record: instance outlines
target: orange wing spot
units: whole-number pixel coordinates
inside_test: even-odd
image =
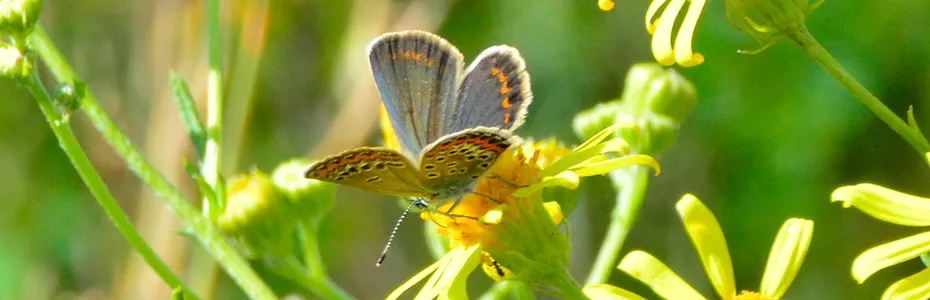
[[[505,74],[501,73],[497,74],[498,77],[498,81],[501,83],[505,83],[507,80],[507,76]]]
[[[512,120],[511,121],[512,116],[511,112],[506,112],[505,114],[505,118],[504,120],[505,124],[510,124]]]
[[[506,109],[510,108],[512,107],[512,103],[510,102],[509,97],[507,97],[501,102],[501,106]]]
[[[403,57],[405,60],[409,60],[411,56],[411,53],[409,51],[405,51],[404,53],[403,51]]]
[[[496,67],[492,67],[491,71],[491,75],[493,76],[498,74],[501,73],[501,69]]]
[[[501,95],[502,94],[506,94],[510,92],[511,90],[511,89],[506,82],[504,82],[500,90]]]
[[[415,62],[419,63],[421,58],[422,58],[422,55],[418,53],[413,53],[412,55]]]
[[[433,62],[432,59],[426,58],[425,60],[426,64],[428,67],[432,66]]]

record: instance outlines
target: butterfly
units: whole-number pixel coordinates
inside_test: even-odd
[[[447,41],[431,33],[413,30],[383,34],[369,45],[368,53],[375,80],[393,128],[404,152],[382,147],[359,147],[325,158],[307,168],[304,177],[339,184],[376,193],[417,198],[416,206],[427,207],[428,200],[445,199],[458,199],[449,212],[465,194],[473,190],[478,180],[488,172],[503,152],[520,140],[511,133],[522,124],[532,99],[529,76],[525,69],[525,63],[517,49],[507,46],[494,46],[484,50],[465,71],[462,54]]]

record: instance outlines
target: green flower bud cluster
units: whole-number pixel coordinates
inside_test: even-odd
[[[766,44],[771,44],[781,37],[790,37],[796,31],[804,28],[804,23],[807,16],[823,2],[822,0],[811,3],[807,0],[726,0],[727,14],[731,24],[739,30],[750,35]]]
[[[618,134],[628,142],[632,153],[654,155],[664,152],[677,138],[680,123],[690,115],[696,105],[696,91],[693,85],[673,69],[664,67],[656,63],[641,63],[633,66],[627,75],[624,92],[620,99],[600,104],[589,110],[578,114],[574,121],[574,129],[581,138],[587,139],[607,127],[616,124],[631,124],[636,126],[623,126]]]
[[[291,255],[297,225],[317,226],[320,219],[334,207],[334,197],[335,186],[331,184],[303,178],[303,171],[310,162],[299,160],[293,160],[280,165],[271,176],[256,170],[250,173],[233,177],[227,184],[227,203],[224,210],[217,220],[220,230],[236,244],[247,258],[256,259],[268,256],[285,257]],[[317,230],[317,228],[304,228],[308,230]]]
[[[0,35],[17,37],[24,37],[30,33],[37,22],[42,6],[42,0],[0,0]]]
[[[30,75],[34,67],[33,60],[29,59],[26,54],[16,47],[2,42],[0,42],[0,76],[9,77],[17,79],[23,79]]]

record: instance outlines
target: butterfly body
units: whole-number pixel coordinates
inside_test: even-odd
[[[441,199],[459,199],[474,188],[480,178],[490,170],[500,155],[519,140],[511,132],[523,123],[532,96],[524,62],[516,49],[504,45],[487,48],[465,72],[463,55],[452,45],[438,36],[422,31],[405,31],[385,34],[374,40],[369,47],[369,57],[373,73],[392,126],[403,149],[399,150],[380,147],[361,147],[328,157],[309,167],[305,173],[305,177],[335,183],[377,193],[434,200]]]

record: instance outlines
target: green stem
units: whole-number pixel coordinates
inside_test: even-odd
[[[611,215],[611,220],[606,235],[585,285],[606,283],[617,264],[621,249],[630,230],[637,219],[645,196],[649,181],[649,168],[642,166],[635,166],[610,173],[611,179],[617,191],[616,203]]]
[[[583,292],[581,288],[568,272],[569,271],[563,269],[561,273],[551,277],[547,283],[553,287],[558,291],[557,297],[558,296],[564,299],[582,299],[586,300],[589,299]]]
[[[39,79],[37,72],[33,71],[31,75],[23,82],[37,100],[41,110],[59,142],[61,147],[78,173],[116,228],[163,281],[173,289],[180,288],[185,291],[187,299],[201,299],[191,289],[187,287],[140,235],[125,212],[121,208],[84,152],[69,126],[69,122],[65,120],[56,112],[49,95]]]
[[[112,120],[88,88],[82,99],[81,108],[114,149],[127,163],[132,171],[140,177],[192,230],[203,245],[223,267],[232,280],[240,286],[246,294],[255,299],[276,299],[275,295],[249,265],[225,239],[214,224],[198,212],[165,177],[152,166]],[[31,47],[48,66],[59,82],[78,82],[79,78],[60,52],[54,45],[41,25],[37,25],[28,39]]]
[[[217,219],[226,200],[224,188],[220,184],[221,145],[223,108],[222,87],[222,54],[220,46],[219,27],[219,0],[207,0],[207,25],[209,61],[206,133],[207,137],[201,169],[204,180],[217,196],[212,201],[210,197],[202,197],[202,203],[203,215],[213,222]],[[216,284],[217,277],[216,266],[203,251],[196,251],[192,257],[191,271],[197,287],[211,294]]]
[[[328,289],[323,286],[325,284],[318,281],[318,279],[307,273],[296,259],[285,259],[267,258],[264,263],[268,269],[273,272],[292,281],[321,299],[355,299],[340,289]]]
[[[318,226],[314,226],[308,222],[303,222],[300,226],[301,238],[303,243],[304,261],[307,272],[304,272],[306,277],[301,280],[310,289],[326,299],[354,299],[351,295],[330,279],[327,273],[325,264],[322,259],[319,244],[319,239]]]
[[[210,69],[208,75],[207,121],[206,128],[208,140],[206,146],[202,171],[206,182],[216,190],[220,176],[221,143],[223,116],[222,73],[222,54],[220,46],[219,27],[219,0],[207,0],[207,7],[208,39]],[[224,197],[219,199],[220,203],[211,203],[205,196],[204,200],[204,214],[214,221],[220,212],[218,207],[225,201]],[[220,191],[217,195],[223,195]]]
[[[904,120],[900,118],[864,87],[844,68],[830,54],[809,32],[806,27],[802,26],[797,30],[789,33],[790,37],[802,47],[806,53],[810,56],[829,73],[867,108],[907,141],[921,156],[930,151],[930,144],[923,135],[916,129],[909,127]]]

